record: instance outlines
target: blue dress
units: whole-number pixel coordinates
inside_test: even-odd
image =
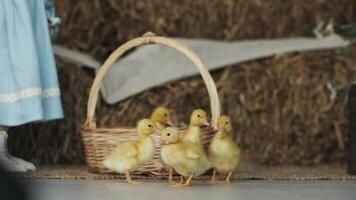
[[[58,80],[49,33],[44,0],[0,0],[0,125],[7,126],[14,126],[35,121],[44,121],[62,118],[63,114],[60,98],[60,91],[58,85]]]

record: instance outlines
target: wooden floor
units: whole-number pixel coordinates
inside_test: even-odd
[[[252,200],[306,200],[310,199],[315,200],[356,200],[356,181],[255,181],[238,181],[228,185],[222,184],[218,185],[202,184],[196,184],[188,188],[172,188],[165,182],[160,181],[156,182],[146,182],[140,185],[132,185],[114,180],[27,180],[27,183],[33,196],[34,200],[116,200],[136,199],[139,200],[176,200],[189,199],[202,200],[215,199]]]

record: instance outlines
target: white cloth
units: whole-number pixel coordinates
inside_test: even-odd
[[[161,45],[146,45],[134,51],[114,64],[104,79],[102,84],[101,91],[104,99],[107,103],[112,104],[116,103],[126,98],[150,88],[172,81],[198,74],[198,70],[193,65],[186,57],[175,50]],[[338,48],[348,46],[350,41],[346,41],[336,34],[332,34],[326,37],[310,38],[295,38],[283,39],[242,41],[232,42],[208,40],[184,39],[174,38],[179,42],[187,46],[197,53],[206,67],[210,70],[217,69],[226,66],[243,62],[272,56],[292,52]],[[61,48],[60,53],[62,57],[66,57],[71,60],[83,63],[92,68],[98,68],[97,62],[90,59],[85,59],[87,55],[78,54],[75,56],[62,56],[66,54]]]

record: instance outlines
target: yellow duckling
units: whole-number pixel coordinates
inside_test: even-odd
[[[169,173],[169,177],[168,181],[172,186],[173,182],[173,170],[174,166],[175,166],[182,162],[182,159],[184,159],[184,149],[181,142],[179,140],[179,136],[178,129],[173,127],[169,127],[162,130],[161,133],[160,141],[161,145],[160,154],[162,163],[167,167],[168,167]]]
[[[240,159],[240,151],[236,144],[231,137],[232,127],[230,118],[227,116],[221,116],[218,120],[218,131],[212,140],[209,149],[209,159],[213,162],[214,168],[213,175],[211,179],[211,183],[216,183],[216,172],[223,174],[228,174],[225,180],[228,184],[232,175],[239,163]]]
[[[174,184],[173,179],[173,169],[175,169],[180,175],[185,176],[189,176],[194,172],[190,169],[197,164],[196,159],[200,156],[191,152],[184,143],[181,142],[179,134],[178,129],[173,127],[167,127],[161,131],[161,148],[160,153],[163,164],[168,167],[169,171],[169,182],[172,186]],[[181,178],[181,185],[183,182]]]
[[[168,126],[172,126],[174,125],[171,119],[171,116],[169,110],[165,107],[159,107],[155,109],[151,115],[150,119],[156,124],[156,127],[160,130],[164,129],[168,124]]]
[[[107,168],[115,171],[122,174],[125,174],[127,182],[132,184],[136,184],[140,182],[135,182],[131,180],[130,172],[135,171],[139,166],[148,161],[152,159],[155,151],[155,146],[153,140],[149,136],[156,130],[156,126],[152,120],[148,119],[143,119],[138,122],[137,129],[139,137],[139,140],[135,140],[120,142],[111,153],[108,158],[103,161],[103,165]]]
[[[187,186],[191,184],[192,178],[198,176],[202,174],[212,167],[212,163],[208,159],[205,153],[204,148],[202,144],[201,137],[201,131],[200,126],[205,125],[209,125],[205,111],[201,109],[195,109],[191,115],[190,121],[190,125],[187,132],[181,140],[182,145],[185,149],[185,155],[190,159],[183,159],[183,163],[180,163],[182,167],[173,166],[177,172],[183,176],[188,178],[184,184],[177,184],[177,186]]]

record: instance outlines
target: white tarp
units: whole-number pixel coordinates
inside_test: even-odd
[[[101,89],[102,94],[105,101],[110,104],[116,103],[126,98],[150,88],[172,81],[198,74],[198,71],[188,59],[174,49],[169,48],[161,45],[147,45],[137,49],[114,64],[104,79]],[[240,41],[232,42],[208,40],[188,39],[172,38],[187,46],[198,54],[205,66],[210,70],[217,69],[229,65],[291,52],[299,52],[303,51],[328,49],[346,47],[350,43],[336,34],[332,34],[326,37],[310,38],[293,38],[285,39],[263,40]],[[69,57],[63,53],[63,47],[60,52],[62,57],[79,62],[93,68],[99,67],[96,61],[84,59],[87,55],[81,56],[77,52],[75,57],[68,50]],[[55,55],[60,47],[55,47]]]

